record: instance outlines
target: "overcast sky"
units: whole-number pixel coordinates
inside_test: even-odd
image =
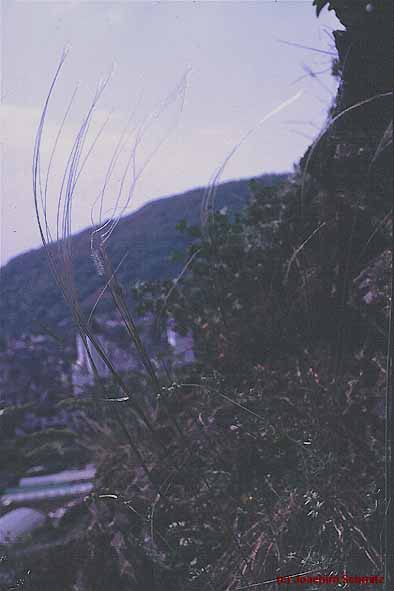
[[[82,117],[86,113],[100,79],[112,75],[98,105],[86,146],[103,123],[111,116],[80,178],[74,201],[73,226],[75,232],[90,224],[92,205],[96,199],[118,140],[129,120],[131,132],[130,141],[122,152],[105,197],[103,216],[109,215],[117,198],[122,172],[138,130],[143,131],[136,156],[136,170],[140,172],[150,154],[160,146],[136,185],[128,212],[157,197],[168,195],[206,184],[236,143],[268,113],[303,89],[302,96],[257,128],[228,163],[222,175],[223,180],[291,170],[320,129],[335,94],[336,83],[330,76],[330,54],[333,50],[332,30],[339,26],[333,14],[326,11],[317,20],[311,0],[275,1],[132,1],[29,1],[3,0],[1,6],[2,55],[1,158],[1,265],[20,252],[40,245],[33,207],[31,165],[35,133],[46,94],[64,48],[70,48],[52,97],[43,139],[43,169],[49,161],[52,145],[75,87],[79,84],[73,105],[58,144],[48,188],[48,202],[54,211],[62,171]],[[320,52],[294,47],[293,43],[317,48]],[[98,222],[97,207],[93,212],[93,221]],[[312,70],[317,76],[305,75]]]

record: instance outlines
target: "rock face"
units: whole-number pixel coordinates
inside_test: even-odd
[[[303,179],[301,224],[294,227],[294,242],[299,243],[320,226],[319,232],[304,251],[314,280],[311,284],[311,306],[323,330],[330,331],[333,326],[340,327],[331,336],[334,347],[339,348],[339,353],[354,346],[359,331],[356,325],[364,321],[374,326],[373,332],[387,334],[387,316],[391,267],[390,255],[392,228],[391,210],[393,199],[392,124],[392,77],[393,65],[392,42],[392,20],[393,4],[391,0],[384,0],[368,3],[355,0],[332,0],[329,4],[347,30],[334,32],[338,56],[335,68],[340,78],[339,90],[326,127],[301,161]],[[383,315],[378,322],[377,317],[379,306]],[[328,2],[315,3],[321,6]]]
[[[393,4],[391,0],[379,0],[369,3],[361,2],[337,1],[332,3],[338,17],[348,29],[335,35],[342,78],[334,115],[339,119],[332,132],[332,141],[336,141],[336,133],[340,132],[342,141],[337,146],[333,161],[334,166],[331,181],[338,189],[344,188],[344,198],[350,197],[353,216],[358,218],[355,223],[355,234],[358,229],[366,240],[360,258],[364,258],[363,272],[354,279],[356,286],[368,279],[369,291],[364,302],[369,303],[380,301],[387,315],[391,269],[391,257],[385,246],[390,246],[392,231],[392,219],[389,215],[393,200],[392,90],[393,54],[392,49],[393,27]],[[369,224],[372,232],[365,236],[365,229]],[[364,218],[364,225],[356,222]]]
[[[370,316],[370,321],[384,334],[389,320],[390,302],[390,288],[392,269],[392,253],[387,249],[370,262],[370,263],[360,274],[354,281],[354,288],[353,292],[356,305],[359,305],[362,313],[366,316]]]

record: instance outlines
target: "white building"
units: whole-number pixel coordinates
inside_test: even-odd
[[[152,327],[154,320],[150,316],[143,319],[139,327],[148,352],[154,365],[160,367],[159,363],[155,359],[157,354],[161,355],[160,350],[164,351],[164,356],[175,366],[180,366],[195,362],[192,334],[182,335],[175,330],[175,324],[173,320],[169,320],[165,334],[165,342],[160,344],[160,339],[153,337]],[[85,387],[94,385],[96,375],[92,365],[93,360],[99,378],[109,378],[111,372],[96,350],[92,342],[87,337],[86,341],[89,353],[80,335],[76,336],[77,359],[72,366],[72,382],[74,394],[78,395],[82,393]],[[106,320],[97,323],[97,333],[96,337],[116,371],[123,373],[141,368],[141,363],[131,344],[126,348],[118,342],[113,329],[121,329],[120,323]]]
[[[170,346],[172,353],[173,360],[176,365],[186,365],[195,361],[195,359],[192,334],[189,331],[186,335],[182,335],[175,330],[175,324],[173,320],[168,321],[166,333],[168,345]]]
[[[84,387],[93,385],[95,378],[95,372],[93,368],[92,361],[99,376],[104,378],[110,376],[110,371],[105,363],[96,350],[94,346],[88,337],[86,338],[87,348],[81,337],[78,333],[76,338],[77,356],[77,360],[72,366],[72,382],[74,393],[79,394],[83,391]]]
[[[47,523],[47,517],[40,511],[25,507],[21,507],[11,511],[0,517],[0,544],[10,544],[18,541],[35,530]]]

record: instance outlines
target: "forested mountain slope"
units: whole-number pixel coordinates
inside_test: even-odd
[[[157,200],[146,205],[137,211],[121,219],[109,245],[109,252],[115,268],[127,251],[127,256],[119,271],[119,278],[128,286],[137,280],[165,279],[173,277],[181,270],[182,262],[173,260],[171,255],[175,251],[184,251],[190,239],[176,230],[177,223],[184,219],[189,224],[199,224],[201,202],[205,189],[199,188],[182,194]],[[58,323],[68,319],[68,311],[50,272],[46,252],[41,248],[21,255],[10,261],[0,272],[0,324],[3,337],[11,335],[16,336],[22,333],[43,332],[45,325],[55,329]],[[102,285],[90,255],[90,238],[91,230],[87,229],[72,238],[73,259],[76,283],[82,301],[88,304],[94,301],[95,296]],[[219,208],[226,207],[236,212],[245,205],[249,196],[249,180],[241,180],[222,184],[218,187],[215,204]],[[268,185],[277,183],[284,179],[286,175],[274,175],[261,176],[261,182]]]

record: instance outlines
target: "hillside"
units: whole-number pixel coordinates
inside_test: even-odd
[[[172,278],[179,272],[182,262],[173,262],[170,255],[176,250],[185,251],[188,241],[187,237],[176,231],[176,224],[184,218],[191,225],[199,223],[200,207],[204,189],[200,188],[175,196],[163,198],[147,204],[137,211],[121,219],[109,246],[109,252],[115,267],[128,250],[128,255],[119,272],[122,282],[129,286],[137,280],[146,280]],[[18,256],[1,269],[0,284],[0,324],[3,337],[17,336],[23,333],[42,332],[44,326],[55,330],[59,323],[68,319],[68,312],[50,273],[47,258],[42,248]],[[102,284],[89,254],[90,229],[87,229],[74,236],[72,244],[76,282],[82,302],[88,304],[93,301]],[[231,210],[238,211],[246,202],[249,195],[249,180],[240,180],[222,184],[217,188],[216,203],[218,208],[226,206]],[[275,184],[284,179],[286,175],[265,175],[260,179],[263,184]]]

